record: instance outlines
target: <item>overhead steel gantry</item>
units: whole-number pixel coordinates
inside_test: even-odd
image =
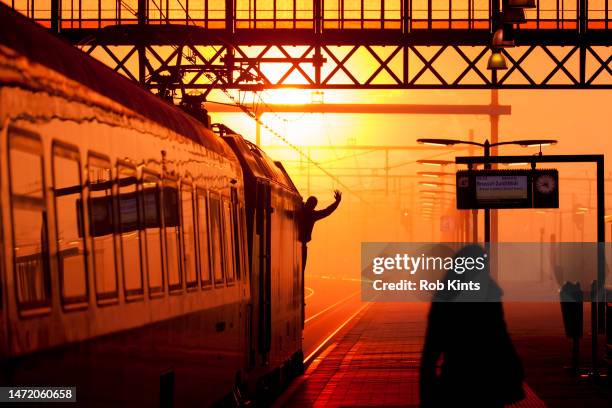
[[[500,0],[79,0],[0,0],[64,36],[119,72],[158,93],[207,92],[214,88],[253,90],[281,88],[342,89],[399,89],[590,88],[612,88],[612,35],[610,19],[612,0],[536,0],[536,8],[526,10],[527,21],[515,30],[515,47],[501,50],[509,63],[506,71],[490,71],[486,69],[493,29],[499,26]]]

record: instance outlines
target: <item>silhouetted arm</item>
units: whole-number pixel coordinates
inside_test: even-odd
[[[315,221],[319,220],[328,216],[332,214],[337,208],[341,200],[341,194],[337,189],[334,193],[335,200],[336,201],[326,208],[322,210],[314,211],[313,213],[313,217]]]
[[[339,204],[339,202],[335,202],[326,208],[322,210],[314,211],[314,218],[315,220],[319,220],[328,216],[332,214],[337,208]]]

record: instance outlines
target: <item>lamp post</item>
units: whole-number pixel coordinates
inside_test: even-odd
[[[486,158],[490,157],[490,148],[503,145],[517,145],[523,147],[539,146],[541,155],[541,147],[556,144],[558,140],[550,139],[532,139],[508,141],[494,143],[490,143],[488,139],[483,143],[455,139],[433,138],[422,138],[417,140],[418,143],[437,146],[451,146],[459,144],[465,144],[478,146],[484,148],[484,157]],[[486,208],[484,212],[484,238],[485,244],[490,243],[490,209]],[[487,169],[491,169],[491,163],[485,161],[484,168]]]

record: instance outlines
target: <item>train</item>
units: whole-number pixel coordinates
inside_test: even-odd
[[[144,89],[0,3],[0,386],[76,387],[76,401],[81,406],[169,407],[262,405],[303,370],[304,280],[298,229],[302,197],[281,163],[225,126],[206,123]]]

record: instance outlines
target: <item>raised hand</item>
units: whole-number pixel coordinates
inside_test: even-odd
[[[334,197],[337,202],[339,202],[341,199],[342,193],[338,190],[334,190]]]

